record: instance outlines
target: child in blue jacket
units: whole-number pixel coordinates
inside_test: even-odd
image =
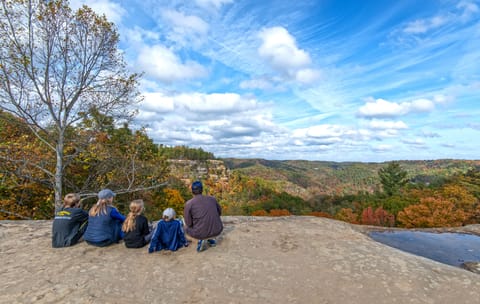
[[[108,246],[114,243],[118,243],[123,237],[123,233],[121,230],[122,225],[125,220],[125,216],[120,213],[112,204],[115,193],[109,189],[103,189],[98,194],[98,201],[89,211],[88,225],[84,235],[84,239],[88,244],[100,247]]]
[[[188,246],[184,233],[183,229],[183,225],[181,221],[175,219],[176,213],[172,208],[166,208],[163,213],[163,219],[158,222],[156,229],[151,241],[148,252],[151,253],[165,249],[168,250],[175,251],[184,246]]]

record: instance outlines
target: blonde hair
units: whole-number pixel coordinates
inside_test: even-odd
[[[100,214],[102,214],[106,215],[107,213],[107,205],[111,205],[113,201],[113,196],[112,198],[104,199],[99,199],[96,204],[91,207],[89,211],[89,215],[92,216],[96,216]]]
[[[64,203],[64,207],[73,207],[77,205],[77,204],[80,200],[80,195],[76,193],[70,193],[66,195],[65,196],[63,202]]]
[[[141,214],[144,208],[144,204],[143,200],[139,199],[138,199],[131,202],[129,208],[130,211],[122,226],[122,230],[125,232],[133,231],[135,228],[136,217]]]

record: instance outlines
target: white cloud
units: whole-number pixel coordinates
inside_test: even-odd
[[[180,58],[175,55],[171,50],[161,45],[156,45],[152,46],[144,46],[139,52],[136,63],[136,68],[144,71],[149,76],[165,83],[171,83],[176,81],[185,80],[203,77],[207,75],[207,71],[203,66],[196,62],[192,61],[181,62]]]
[[[408,114],[409,113],[428,112],[433,111],[435,107],[434,103],[430,100],[426,99],[418,99],[411,102],[396,103],[387,101],[383,99],[378,99],[375,101],[369,101],[363,106],[358,110],[357,115],[361,117],[372,118],[377,117],[379,118],[394,117]]]
[[[383,99],[378,99],[373,102],[368,102],[363,106],[359,109],[358,114],[359,116],[368,117],[392,117],[401,115],[405,113],[405,109],[397,103],[390,102]]]
[[[426,145],[426,143],[423,139],[419,138],[415,138],[417,139],[403,139],[402,142],[411,146],[420,147],[422,147]]]
[[[401,103],[401,107],[405,107],[407,113],[412,112],[428,112],[432,111],[435,107],[434,103],[430,100],[426,99],[419,99],[415,100],[410,103],[406,102],[407,103]]]
[[[83,4],[91,8],[97,13],[103,15],[103,14],[107,17],[108,21],[112,22],[116,24],[120,24],[123,18],[128,12],[120,5],[111,1],[105,0],[74,0],[69,2],[72,9],[79,9]]]
[[[185,15],[184,13],[173,10],[164,10],[162,14],[163,19],[167,21],[171,25],[172,30],[167,32],[167,37],[171,40],[181,44],[182,45],[188,45],[192,43],[196,45],[200,45],[204,40],[207,34],[209,29],[209,25],[205,21],[200,18],[196,16],[190,15]]]
[[[193,112],[204,113],[233,112],[239,112],[257,109],[258,108],[256,100],[252,99],[247,99],[235,93],[216,93],[210,94],[195,93],[191,94],[181,94],[175,97],[176,103]]]
[[[382,145],[377,145],[371,148],[375,151],[378,152],[382,152],[389,151],[394,149],[394,147],[393,145],[385,144],[380,144]]]
[[[440,104],[445,104],[450,102],[454,100],[455,98],[452,96],[442,94],[438,94],[434,96],[433,99],[434,102]]]
[[[318,138],[339,137],[345,134],[345,127],[338,125],[333,125],[325,124],[323,125],[318,125],[307,128],[297,129],[293,131],[292,136],[294,138],[302,138],[309,137]]]
[[[141,105],[141,110],[136,122],[146,124],[148,132],[157,143],[167,143],[171,145],[177,145],[202,146],[206,148],[213,145],[216,151],[222,150],[221,146],[228,146],[228,150],[237,147],[244,149],[261,143],[265,147],[274,143],[279,137],[286,136],[285,130],[281,130],[273,121],[270,111],[254,99],[245,97],[232,93],[215,94],[187,93],[169,95],[157,92],[146,95],[144,101]],[[286,137],[282,144],[284,145]]]
[[[416,20],[407,24],[403,31],[406,33],[415,34],[422,34],[427,32],[433,29],[435,29],[447,23],[449,18],[442,16],[435,16],[431,18]]]
[[[477,4],[471,1],[461,1],[457,6],[457,8],[461,10],[461,15],[460,17],[462,21],[467,21],[469,20],[480,11],[480,10]]]
[[[158,113],[168,112],[172,112],[175,107],[175,101],[171,96],[166,96],[161,93],[156,92],[152,93],[144,93],[144,99],[141,104],[142,110],[150,111]]]
[[[393,129],[397,130],[402,129],[407,129],[408,127],[404,122],[400,121],[391,121],[374,119],[368,122],[368,127],[371,129]]]
[[[275,70],[292,79],[306,84],[311,83],[318,79],[320,75],[318,71],[308,67],[311,63],[311,59],[308,53],[297,46],[296,41],[284,27],[272,27],[270,28],[265,28],[258,34],[262,41],[257,53]]]
[[[253,79],[242,81],[239,86],[243,89],[269,89],[273,87],[272,83],[266,79],[262,78],[255,78],[257,79]]]
[[[296,77],[295,77],[298,82],[306,84],[310,84],[316,82],[320,77],[320,72],[316,70],[312,69],[302,69],[296,72]]]
[[[209,9],[209,8],[213,7],[218,10],[223,5],[233,3],[233,0],[195,0],[196,4],[201,7]]]

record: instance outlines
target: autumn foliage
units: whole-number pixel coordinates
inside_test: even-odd
[[[393,215],[391,214],[390,214],[381,207],[377,207],[374,211],[373,208],[369,206],[369,207],[363,210],[361,217],[361,224],[368,225],[393,227],[395,223],[395,219]]]
[[[401,225],[407,228],[419,227],[423,228],[436,227],[448,227],[461,226],[467,218],[467,216],[464,210],[456,208],[455,204],[450,200],[443,198],[428,197],[429,198],[422,198],[419,204],[412,205],[399,212],[397,219]]]

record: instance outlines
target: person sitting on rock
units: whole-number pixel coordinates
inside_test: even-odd
[[[80,207],[80,196],[75,193],[69,193],[64,197],[63,208],[57,211],[56,212],[52,227],[52,247],[56,248],[72,246],[78,243],[87,228],[88,222],[88,213],[81,208]]]
[[[131,202],[129,208],[130,211],[124,223],[123,222],[122,230],[125,234],[124,239],[124,243],[127,248],[139,248],[143,247],[150,242],[152,236],[152,232],[149,227],[147,218],[142,214],[144,207],[144,203],[142,199],[138,199]]]
[[[84,238],[87,243],[95,246],[102,247],[117,243],[123,238],[123,233],[121,230],[122,225],[125,220],[125,216],[120,213],[116,208],[112,206],[113,200],[115,193],[109,189],[103,189],[98,194],[98,201],[89,211],[89,224],[85,233]]]
[[[203,189],[203,184],[199,181],[195,181],[191,186],[191,190],[194,196],[193,198],[186,202],[184,209],[185,228],[187,239],[192,242],[197,241],[197,252],[204,251],[208,245],[212,247],[217,245],[215,239],[223,230],[223,224],[221,218],[221,208],[214,196],[202,195]]]
[[[168,250],[175,251],[184,246],[189,246],[185,238],[182,221],[176,219],[176,213],[173,208],[168,208],[163,211],[163,218],[158,223],[151,241],[148,252],[151,253],[165,249]]]

